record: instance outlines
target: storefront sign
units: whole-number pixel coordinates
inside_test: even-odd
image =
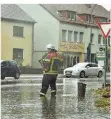
[[[78,52],[82,52],[83,54],[84,50],[84,44],[82,43],[78,43],[68,42],[60,41],[59,50],[60,51],[65,51]]]

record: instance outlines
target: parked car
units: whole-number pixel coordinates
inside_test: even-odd
[[[19,67],[18,66],[16,61],[10,60],[2,60],[1,63],[1,79],[5,79],[5,77],[14,77],[15,79],[19,79],[20,77],[21,72]]]
[[[82,78],[87,78],[89,76],[96,76],[100,78],[103,76],[104,72],[104,71],[103,67],[102,67],[95,63],[85,62],[81,63],[78,63],[72,67],[66,68],[64,71],[64,76],[69,78],[70,77],[74,77],[72,76],[76,77],[75,76]]]

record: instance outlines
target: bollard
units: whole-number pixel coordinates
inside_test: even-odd
[[[78,99],[81,100],[85,98],[85,96],[86,84],[78,82]]]

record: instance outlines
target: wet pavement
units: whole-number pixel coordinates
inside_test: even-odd
[[[94,95],[91,89],[96,89],[102,86],[102,79],[93,78],[83,79],[66,78],[59,78],[57,81],[57,94],[56,98],[51,98],[50,95],[50,88],[47,93],[47,98],[40,98],[39,96],[39,92],[41,88],[41,78],[35,79],[31,78],[29,79],[25,78],[27,79],[19,79],[16,83],[6,84],[1,86],[1,119],[110,119],[110,117],[109,112],[106,111],[100,108],[96,108],[94,105]]]

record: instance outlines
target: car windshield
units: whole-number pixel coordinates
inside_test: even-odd
[[[79,67],[84,67],[88,64],[86,63],[79,63],[73,66],[74,68]]]

